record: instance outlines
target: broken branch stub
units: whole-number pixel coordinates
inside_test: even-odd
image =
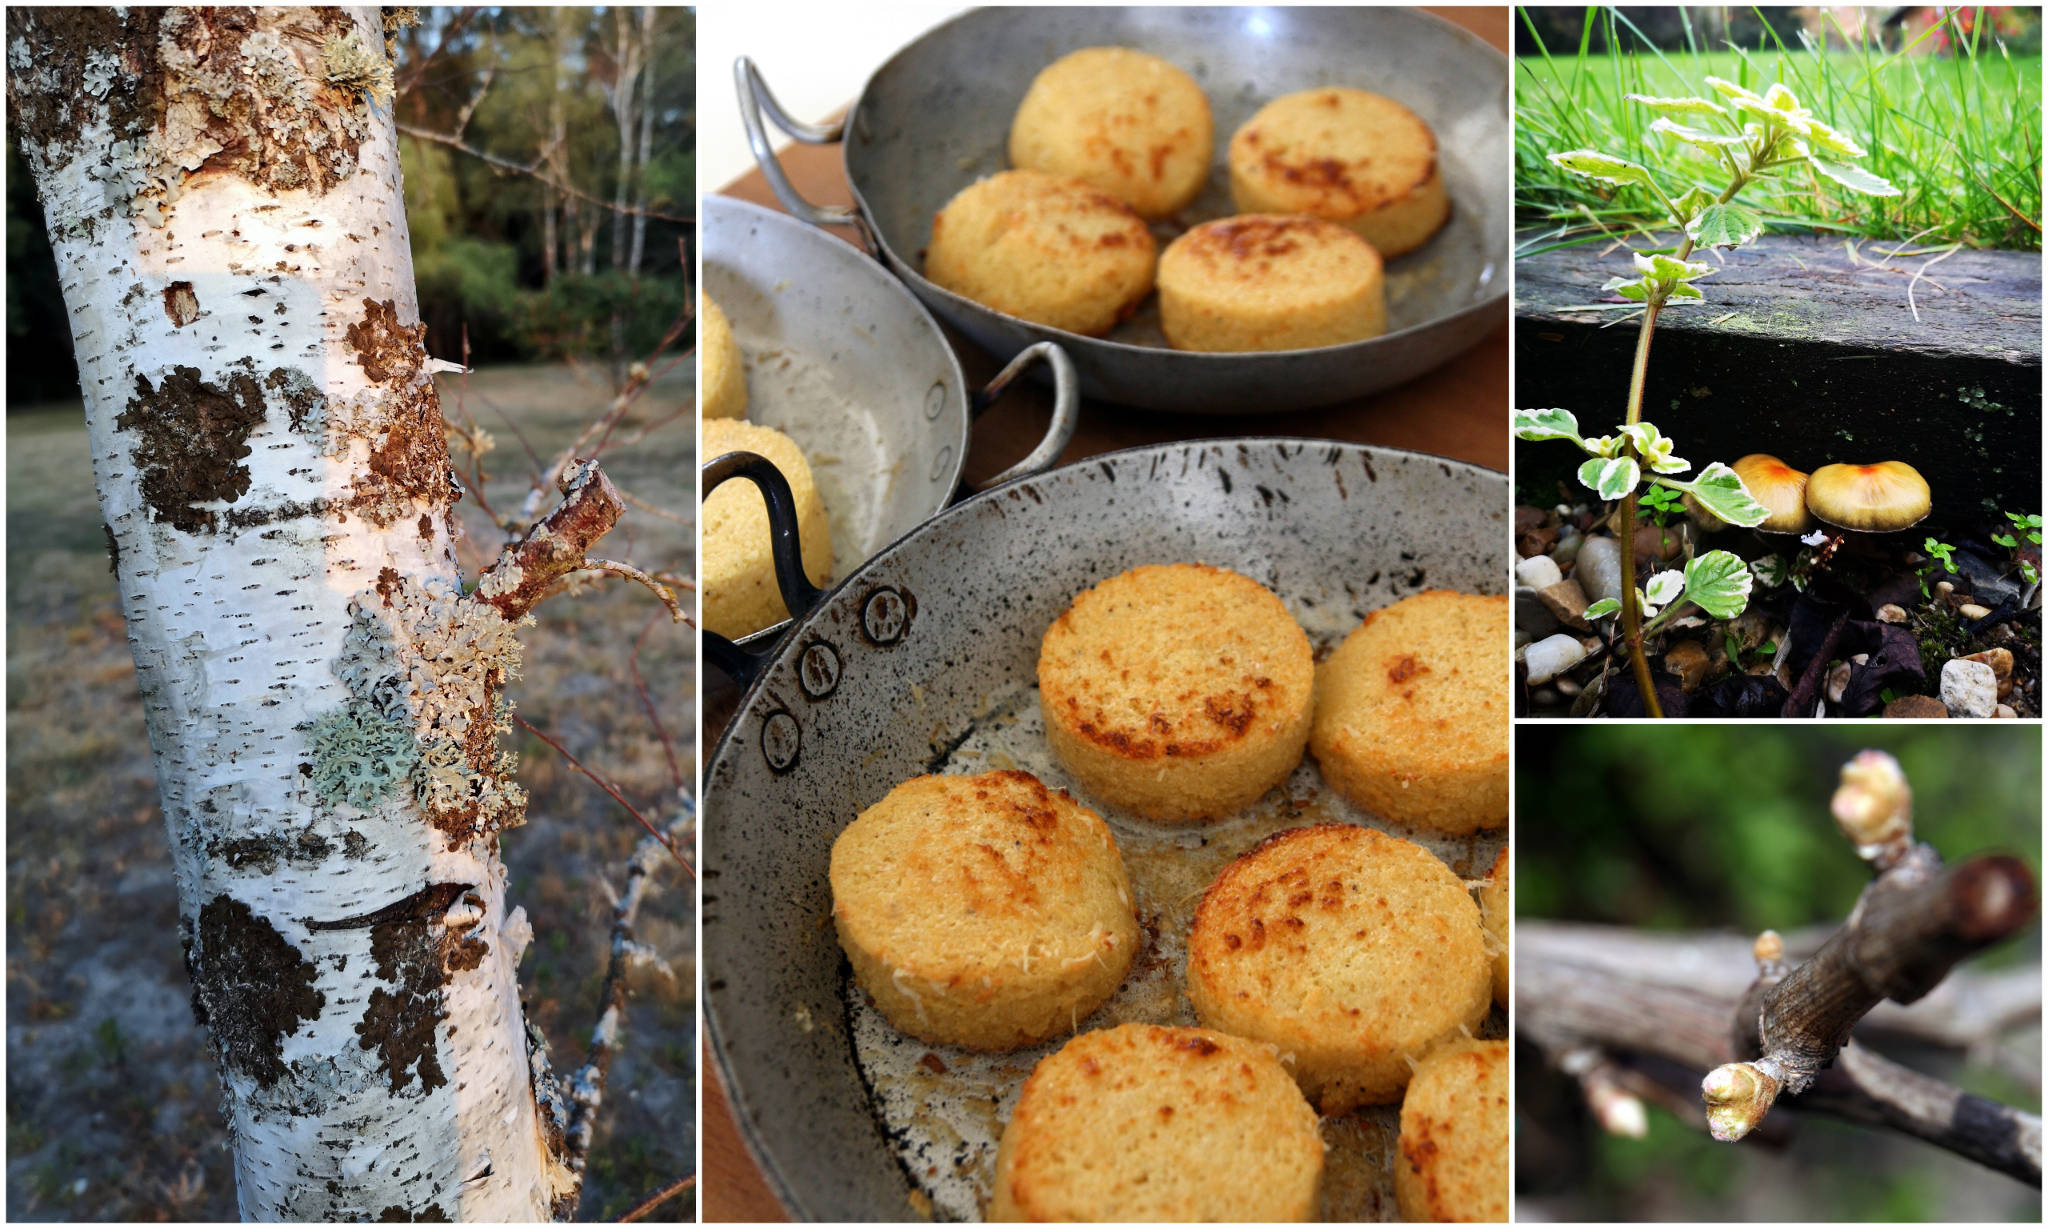
[[[507,546],[494,564],[480,575],[474,598],[496,608],[507,620],[517,620],[539,603],[558,580],[584,567],[586,552],[608,533],[624,512],[624,501],[596,461],[586,461],[570,470],[563,484],[564,502],[518,541]]]

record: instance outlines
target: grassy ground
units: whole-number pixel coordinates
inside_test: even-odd
[[[1516,184],[1518,214],[1526,224],[1548,219],[1573,230],[1659,225],[1665,214],[1644,189],[1601,186],[1550,165],[1544,155],[1584,147],[1670,171],[1659,176],[1673,196],[1695,182],[1725,188],[1726,177],[1688,147],[1647,131],[1655,115],[1623,98],[1629,92],[1665,97],[1712,95],[1702,78],[1713,74],[1759,91],[1781,81],[1819,118],[1848,134],[1871,152],[1857,164],[1902,188],[1897,198],[1853,194],[1806,170],[1744,190],[1744,198],[1776,227],[1819,229],[1877,239],[2033,250],[2041,245],[2041,58],[2009,56],[1991,37],[1965,42],[1954,56],[1886,55],[1876,51],[1815,53],[1765,37],[1764,46],[1590,55],[1584,46],[1549,47],[1517,61]],[[1588,36],[1599,33],[1593,23],[1615,23],[1609,46],[1642,46],[1618,13],[1588,9]]]
[[[177,939],[177,901],[136,686],[95,499],[81,411],[75,402],[8,415],[7,662],[7,1219],[235,1220],[235,1186],[210,1047],[194,1024]],[[532,797],[527,825],[505,838],[513,903],[525,906],[537,934],[521,972],[528,1007],[551,1041],[558,1072],[584,1060],[607,950],[610,891],[641,831],[627,814],[535,737],[519,732],[520,778]],[[648,1192],[695,1167],[694,886],[671,864],[641,911],[639,937],[669,959],[675,976],[638,983],[595,1144],[580,1219],[612,1219]],[[552,735],[650,816],[674,810],[668,755],[632,691],[627,654],[659,608],[644,589],[610,582],[543,605],[525,635],[525,678],[513,691],[519,714]],[[560,450],[610,397],[600,380],[555,367],[490,370],[470,376],[464,401],[499,443],[485,495],[496,508],[515,507],[526,489],[525,455],[508,417],[544,457]],[[638,656],[685,781],[694,779],[693,637],[661,616]],[[687,416],[639,444],[605,456],[607,470],[626,493],[665,510],[689,508],[695,447]],[[692,528],[634,507],[603,548],[610,557],[689,575]],[[690,402],[686,375],[657,384],[638,404],[621,434]],[[477,555],[494,555],[489,522],[470,499],[458,505]],[[695,1205],[681,1198],[660,1209],[659,1219],[692,1217]],[[444,401],[453,408],[462,381],[443,377]]]

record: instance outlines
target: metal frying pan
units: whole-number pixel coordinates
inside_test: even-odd
[[[728,317],[748,366],[749,421],[778,428],[803,449],[831,521],[836,574],[845,573],[946,506],[957,488],[966,454],[971,416],[986,408],[1025,364],[1043,361],[1052,371],[1056,400],[1048,432],[1028,456],[985,486],[1053,465],[1071,438],[1079,417],[1074,372],[1057,346],[1028,347],[984,389],[970,390],[952,349],[928,314],[902,286],[848,245],[772,210],[713,195],[702,202],[704,288]],[[771,640],[786,623],[744,637],[742,645]]]
[[[1246,413],[1307,408],[1365,395],[1427,371],[1473,344],[1504,319],[1510,244],[1507,59],[1484,42],[1425,13],[1380,7],[1093,8],[1047,7],[977,9],[934,28],[877,69],[843,123],[813,126],[785,114],[747,58],[734,64],[741,111],[757,161],[786,209],[814,225],[855,225],[872,251],[937,314],[1000,357],[1038,340],[1058,340],[1074,358],[1086,396],[1134,406],[1202,413]],[[1113,43],[1163,56],[1192,74],[1210,98],[1218,147],[1208,188],[1178,222],[1180,227],[1231,214],[1226,155],[1229,138],[1261,105],[1284,94],[1323,85],[1351,84],[1397,98],[1432,126],[1453,209],[1451,222],[1427,246],[1388,265],[1389,333],[1377,339],[1317,349],[1256,354],[1202,354],[1167,349],[1152,306],[1102,340],[1020,321],[940,288],[921,274],[933,216],[955,193],[977,179],[1005,168],[1010,120],[1036,72],[1072,49]],[[856,208],[818,208],[803,199],[779,168],[762,121],[763,109],[778,127],[805,143],[842,142]]]
[[[1374,609],[1429,586],[1502,593],[1508,496],[1505,475],[1421,454],[1320,441],[1257,439],[1172,444],[1107,454],[993,490],[954,507],[876,556],[799,619],[726,728],[706,771],[703,883],[705,1002],[713,1050],[736,1114],[770,1184],[792,1215],[821,1220],[977,1217],[1001,1123],[1032,1064],[1060,1043],[993,1058],[909,1041],[874,1015],[852,983],[829,921],[828,855],[837,832],[899,782],[923,773],[1022,766],[1088,800],[1046,752],[1034,684],[1042,632],[1078,591],[1143,562],[1198,561],[1234,568],[1273,588],[1322,651]],[[1312,759],[1244,817],[1195,831],[1125,821],[1103,806],[1130,868],[1151,942],[1119,996],[1080,1027],[1102,1027],[1122,1019],[1185,1021],[1180,947],[1194,899],[1224,863],[1272,830],[1323,821],[1381,824],[1323,790]],[[1388,1107],[1326,1121],[1332,1159],[1324,1210],[1334,1218],[1379,1219],[1393,1214],[1388,1167],[1397,1113]],[[1404,831],[1470,879],[1485,875],[1501,845],[1501,834],[1447,840]],[[706,466],[707,488],[756,460],[737,453]]]

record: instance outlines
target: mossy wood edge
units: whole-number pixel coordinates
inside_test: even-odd
[[[1720,255],[1724,268],[1699,282],[1707,301],[1664,312],[1643,417],[1685,444],[1688,455],[1715,457],[1770,451],[1803,470],[1834,461],[1909,460],[1929,480],[1936,519],[1980,511],[2030,509],[2039,499],[2041,354],[2041,257],[2033,252],[1961,250],[1929,267],[1933,254],[1887,258],[1900,244],[1861,242],[1854,261],[1840,238],[1773,235]],[[1584,309],[1603,300],[1598,288],[1619,266],[1610,245],[1595,242],[1516,260],[1517,406],[1569,408],[1591,429],[1608,429],[1623,413],[1635,329],[1615,326],[1625,311]],[[1518,485],[1525,497],[1547,496],[1559,478],[1570,483],[1570,455],[1518,448]]]

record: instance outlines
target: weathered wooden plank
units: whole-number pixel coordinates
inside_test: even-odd
[[[1919,468],[1934,490],[1936,521],[1997,508],[2032,511],[2039,502],[2041,437],[2041,257],[2035,253],[1962,251],[1929,266],[1926,257],[1888,257],[1898,244],[1862,243],[1853,256],[1838,238],[1770,236],[1719,257],[1724,269],[1700,282],[1708,301],[1663,312],[1652,354],[1643,415],[1677,440],[1684,457],[1729,460],[1749,452],[1773,452],[1803,470],[1834,461],[1906,460]],[[1516,261],[1516,405],[1570,408],[1588,429],[1609,430],[1622,419],[1637,328],[1630,312],[1570,310],[1603,301],[1600,283],[1629,268],[1626,251],[1589,244]],[[1539,498],[1576,463],[1568,449],[1517,445],[1518,482]]]

